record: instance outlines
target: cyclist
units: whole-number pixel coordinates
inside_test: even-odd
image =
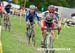
[[[30,10],[26,12],[26,28],[28,31],[29,24],[30,22],[30,26],[31,24],[34,29],[35,26],[34,23],[35,25],[34,21],[36,17],[38,21],[39,24],[40,22],[40,20],[38,16],[37,17],[36,6],[34,5],[30,5],[29,8]],[[35,32],[33,28],[33,32],[33,33],[35,37]]]
[[[44,40],[45,42],[46,32],[45,28],[49,27],[50,28],[54,29],[55,28],[55,24],[54,24],[56,20],[57,22],[59,31],[60,29],[61,31],[61,22],[59,18],[59,16],[58,18],[55,14],[55,9],[54,5],[49,5],[48,8],[48,13],[47,11],[44,15],[44,18],[41,22],[41,26],[42,36],[42,40],[41,44],[44,45],[45,45]],[[50,32],[52,36],[53,41],[54,39],[54,30],[50,30],[52,31]]]
[[[10,10],[12,6],[11,7],[11,2],[7,2],[9,3],[5,6],[5,13],[4,24],[6,30],[8,28],[10,32],[10,16],[9,16],[11,12]]]

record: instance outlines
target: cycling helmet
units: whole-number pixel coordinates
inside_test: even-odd
[[[55,8],[54,5],[49,5],[48,7],[48,11],[51,12],[55,12]]]
[[[36,6],[34,5],[30,5],[29,8],[35,10],[36,8]]]

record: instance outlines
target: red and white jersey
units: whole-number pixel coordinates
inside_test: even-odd
[[[53,19],[55,19],[57,22],[59,19],[56,15],[55,13],[53,17],[51,17],[49,12],[45,12],[43,16],[44,20],[46,20],[46,18]]]

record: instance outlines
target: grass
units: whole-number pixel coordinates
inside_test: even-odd
[[[39,52],[40,53],[40,51],[35,50],[38,48],[40,48],[41,37],[41,33],[40,28],[38,25],[34,25],[36,26],[36,38],[35,36],[36,40],[36,46],[34,47],[33,48],[31,44],[28,46],[26,42],[26,40],[25,29],[26,31],[25,27],[26,29],[25,20],[24,18],[21,19],[21,23],[20,21],[20,17],[12,16],[11,19],[11,32],[8,32],[3,29],[2,32],[2,39],[3,49],[3,53],[38,53]],[[62,30],[60,35],[58,39],[55,39],[54,43],[54,47],[57,48],[69,48],[72,50],[68,51],[56,51],[56,53],[69,53],[67,52],[71,53],[75,53],[75,27],[65,28],[62,26]]]

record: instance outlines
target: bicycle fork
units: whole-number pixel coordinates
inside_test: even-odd
[[[48,49],[49,51],[49,53],[54,53],[53,46],[53,40],[51,34],[48,36],[47,37],[47,49],[46,53],[48,53]]]

